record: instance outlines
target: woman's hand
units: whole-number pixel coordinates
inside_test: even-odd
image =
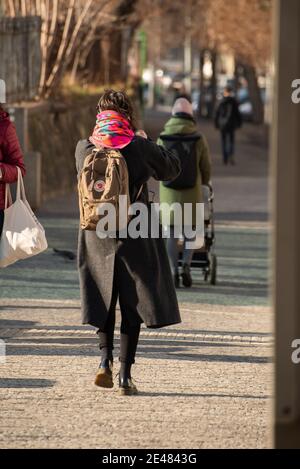
[[[148,137],[145,131],[141,129],[137,130],[135,133],[135,135],[140,136],[146,139],[148,138]]]

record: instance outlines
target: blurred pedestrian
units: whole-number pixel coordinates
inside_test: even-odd
[[[181,160],[182,166],[182,172],[176,179],[166,182],[160,183],[160,202],[168,205],[161,207],[162,219],[167,215],[166,208],[174,203],[180,203],[183,211],[185,202],[192,204],[192,220],[188,221],[191,225],[191,229],[196,223],[196,204],[202,202],[202,185],[208,185],[211,177],[211,166],[209,149],[208,144],[203,134],[200,134],[197,130],[196,122],[193,116],[192,104],[188,99],[181,97],[176,100],[173,106],[172,113],[172,117],[167,121],[158,141],[158,144],[162,145],[167,149],[178,154]],[[178,266],[179,252],[179,240],[176,236],[174,214],[171,210],[170,225],[170,236],[167,240],[167,249],[173,274],[174,282],[176,288],[180,288],[180,275]],[[181,271],[182,282],[185,287],[192,287],[191,264],[194,251],[187,248],[188,239],[184,237],[183,251],[182,256],[182,273]]]
[[[23,176],[25,175],[25,168],[21,149],[14,125],[11,121],[8,114],[0,103],[0,237],[2,232],[4,218],[5,198],[5,187],[6,183],[10,184],[16,182],[18,178],[17,166],[20,168]]]
[[[223,159],[223,163],[227,166],[228,162],[235,165],[234,152],[235,154],[235,131],[242,126],[242,118],[237,101],[233,94],[233,90],[231,86],[226,86],[223,93],[223,98],[217,108],[215,118],[215,127],[221,131],[221,138]]]
[[[138,126],[142,126],[144,113],[144,90],[142,78],[138,74],[134,74],[129,76],[127,85],[128,87],[128,95],[131,101],[133,108],[135,116],[135,120]]]
[[[119,298],[121,314],[120,343],[120,359],[119,387],[121,394],[137,394],[137,389],[131,378],[131,367],[134,362],[142,321],[148,328],[158,328],[181,322],[176,295],[163,238],[131,238],[121,239],[120,237],[99,239],[95,231],[79,230],[79,251],[78,255],[81,290],[83,322],[97,327],[101,354],[101,359],[95,382],[99,387],[112,387],[113,348],[116,304]],[[128,168],[130,199],[149,204],[147,182],[151,176],[158,180],[166,180],[176,177],[180,170],[180,163],[176,156],[146,138],[145,133],[136,131],[134,115],[131,102],[125,93],[107,89],[101,97],[98,104],[97,123],[92,136],[88,139],[79,141],[76,150],[76,163],[79,174],[83,166],[85,158],[96,148],[106,148],[118,150],[125,159]]]

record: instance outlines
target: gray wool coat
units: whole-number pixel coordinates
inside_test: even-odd
[[[82,322],[102,329],[107,319],[113,300],[116,284],[121,308],[126,308],[127,314],[132,312],[132,321],[135,321],[135,316],[149,328],[158,328],[181,322],[177,299],[164,240],[162,237],[156,238],[99,239],[94,231],[80,230],[78,244],[78,263],[81,293],[82,315]],[[129,185],[131,200],[135,199],[142,184],[145,184],[139,200],[149,204],[147,182],[151,176],[159,180],[169,180],[176,177],[180,171],[180,163],[177,157],[152,141],[136,136],[130,144],[121,150],[127,164],[129,173]],[[94,147],[88,140],[82,140],[78,142],[75,155],[77,172],[81,170],[85,158]]]

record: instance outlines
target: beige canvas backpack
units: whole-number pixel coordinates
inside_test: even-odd
[[[103,148],[101,149],[94,149],[91,154],[85,158],[83,167],[79,175],[78,186],[80,214],[80,224],[82,229],[87,230],[96,230],[97,224],[101,217],[97,212],[98,207],[102,204],[112,203],[116,209],[117,221],[119,213],[119,195],[127,195],[127,215],[130,203],[129,188],[129,178],[127,165],[125,159],[118,150]]]

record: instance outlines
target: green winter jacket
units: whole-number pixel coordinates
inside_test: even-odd
[[[183,210],[183,203],[193,203],[193,225],[195,225],[196,217],[196,202],[202,202],[202,184],[206,186],[209,182],[211,177],[211,164],[208,144],[204,136],[202,134],[201,137],[197,143],[197,179],[195,187],[187,189],[177,190],[166,187],[160,182],[160,202],[169,204],[170,205],[177,202],[181,204]],[[182,115],[178,116],[172,116],[166,124],[161,135],[190,134],[197,132],[197,127],[195,121],[187,115],[185,116]],[[157,144],[164,146],[163,141],[159,138]],[[173,223],[173,215],[171,211],[171,226]],[[164,212],[164,208],[162,208],[162,213]]]

